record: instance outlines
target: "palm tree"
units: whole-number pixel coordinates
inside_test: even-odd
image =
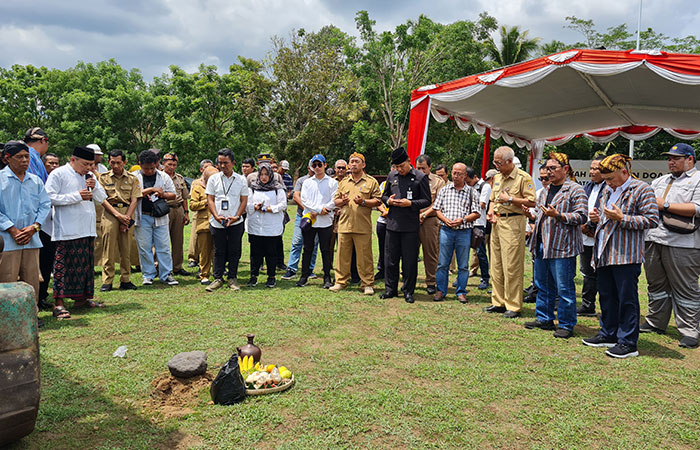
[[[521,32],[519,26],[509,28],[503,24],[500,28],[500,49],[491,37],[485,44],[487,53],[499,66],[505,66],[521,62],[527,60],[538,47],[539,38],[528,39],[528,30]]]

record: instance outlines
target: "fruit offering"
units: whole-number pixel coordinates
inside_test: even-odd
[[[261,389],[274,388],[289,383],[292,377],[292,372],[287,368],[283,366],[278,367],[272,363],[266,366],[258,364],[252,365],[252,357],[249,361],[245,356],[243,359],[239,359],[239,365],[247,387],[249,389]]]

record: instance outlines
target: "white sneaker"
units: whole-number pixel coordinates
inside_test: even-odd
[[[179,283],[177,280],[176,281],[172,275],[173,274],[169,274],[162,282],[170,286],[178,285]]]
[[[364,289],[363,293],[364,295],[368,295],[370,296],[375,294],[373,287],[369,286],[366,286]]]
[[[338,292],[344,289],[344,286],[340,284],[336,283],[331,288],[330,286],[329,291],[334,292]]]
[[[148,278],[144,277],[142,281],[142,285],[151,285],[153,284],[153,280],[152,278]]]
[[[210,284],[210,280],[207,278],[203,278],[200,280],[200,284],[204,285],[208,285]]]

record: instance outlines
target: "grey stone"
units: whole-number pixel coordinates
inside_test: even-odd
[[[168,363],[168,368],[173,376],[181,378],[189,378],[206,373],[207,366],[207,354],[202,351],[194,351],[190,352],[185,352],[175,355]]]

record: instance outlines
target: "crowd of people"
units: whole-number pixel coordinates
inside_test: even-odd
[[[23,280],[36,290],[39,309],[51,309],[57,319],[71,318],[65,300],[73,299],[72,308],[101,308],[94,295],[95,266],[102,267],[100,292],[111,292],[119,263],[119,290],[139,289],[131,280],[132,270],[140,270],[144,287],[157,279],[169,286],[180,284],[174,276],[194,276],[184,267],[198,267],[197,276],[206,291],[242,289],[238,277],[243,235],[247,234],[250,245],[250,276],[246,286],[256,287],[263,264],[267,265],[265,287],[275,288],[278,269],[302,288],[313,278],[318,249],[322,257],[322,286],[335,294],[357,283],[364,295],[374,295],[375,281],[384,279],[383,300],[401,295],[407,303],[414,303],[421,247],[426,292],[437,302],[448,299],[450,273],[457,273],[453,286],[457,301],[468,304],[467,278],[480,272],[479,290],[491,289],[491,304],[483,311],[513,319],[521,316],[526,246],[532,255],[535,319],[524,323],[525,328],[552,331],[555,338],[572,338],[578,316],[596,315],[596,294],[600,307],[600,332],[582,341],[586,346],[607,348],[606,355],[617,358],[636,357],[639,332],[664,333],[673,312],[683,348],[698,347],[700,312],[700,234],[693,218],[700,216],[700,179],[692,146],[680,143],[665,152],[670,172],[649,185],[633,177],[630,158],[620,154],[595,158],[590,165],[590,182],[583,186],[576,182],[567,154],[551,152],[539,171],[543,188],[536,192],[533,178],[520,167],[511,147],[497,148],[491,168],[482,180],[474,169],[462,163],[433,168],[429,155],[420,155],[413,167],[404,148],[392,150],[390,172],[382,184],[365,172],[365,156],[357,152],[330,167],[321,153],[310,158],[306,172],[294,182],[288,161],[277,162],[269,153],[243,160],[237,174],[234,152],[225,148],[218,151],[215,161],[203,160],[200,165],[201,176],[190,184],[177,171],[179,156],[153,149],[140,152],[137,165],[128,170],[125,152],[115,149],[108,152],[108,167],[102,164],[103,152],[97,144],[76,147],[65,166],[48,150],[49,138],[41,128],[31,128],[22,140],[6,142],[2,151],[4,168],[0,172],[0,234],[6,243],[0,264],[0,282]],[[649,314],[641,321],[637,285],[643,264],[648,282]],[[578,256],[583,280],[582,300],[578,309],[575,283]],[[287,264],[282,235],[288,224],[294,228]],[[373,210],[380,213],[375,227],[379,246],[378,260],[373,256]],[[189,248],[185,259],[184,227],[191,224]],[[294,222],[286,212],[289,200],[297,206]],[[53,305],[47,297],[49,280],[53,279]]]

